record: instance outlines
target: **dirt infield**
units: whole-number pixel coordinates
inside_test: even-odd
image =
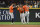
[[[0,27],[40,27],[40,25],[0,25]]]

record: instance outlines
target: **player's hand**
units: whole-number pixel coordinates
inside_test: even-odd
[[[17,6],[16,5],[16,7],[17,7]]]

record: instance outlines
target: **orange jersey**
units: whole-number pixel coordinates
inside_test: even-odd
[[[9,7],[10,11],[9,9],[10,13],[13,13],[13,6],[11,6]]]
[[[16,10],[19,10],[20,13],[23,13],[25,11],[20,7]]]
[[[29,11],[29,7],[26,5],[24,5],[23,8],[25,11]]]

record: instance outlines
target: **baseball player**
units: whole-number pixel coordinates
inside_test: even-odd
[[[24,24],[25,23],[25,19],[24,10],[22,6],[23,5],[20,5],[17,10],[19,10],[20,14],[20,18],[22,23]]]
[[[29,23],[29,7],[26,5],[24,5],[23,8],[25,11],[25,16],[27,19],[27,23]]]
[[[9,8],[9,13],[11,17],[12,21],[12,25],[14,23],[14,19],[13,8],[15,8],[17,6],[14,7],[13,4],[14,6],[13,2]]]

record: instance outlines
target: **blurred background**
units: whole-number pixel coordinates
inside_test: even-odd
[[[30,14],[29,17],[29,21],[32,22],[40,22],[40,1],[36,0],[37,1],[33,0],[34,1],[30,0],[0,0],[0,22],[5,21],[3,22],[7,21],[11,21],[11,16],[8,14],[7,13],[9,13],[9,6],[13,3],[15,3],[17,5],[23,4],[24,6],[24,4],[28,5],[30,9],[29,10]],[[20,15],[19,11],[15,8],[14,9],[14,13],[13,11],[14,15],[14,21],[19,22],[20,22]],[[7,11],[8,12],[6,12],[6,11]],[[37,13],[37,14],[36,15],[36,13]]]
[[[16,3],[16,5],[20,5],[22,2],[23,5],[26,4],[31,8],[40,8],[40,1],[36,0],[38,1],[32,0],[34,1],[30,0],[31,1],[25,0],[0,0],[0,8],[5,8],[3,7],[8,8],[9,7],[11,3]]]

